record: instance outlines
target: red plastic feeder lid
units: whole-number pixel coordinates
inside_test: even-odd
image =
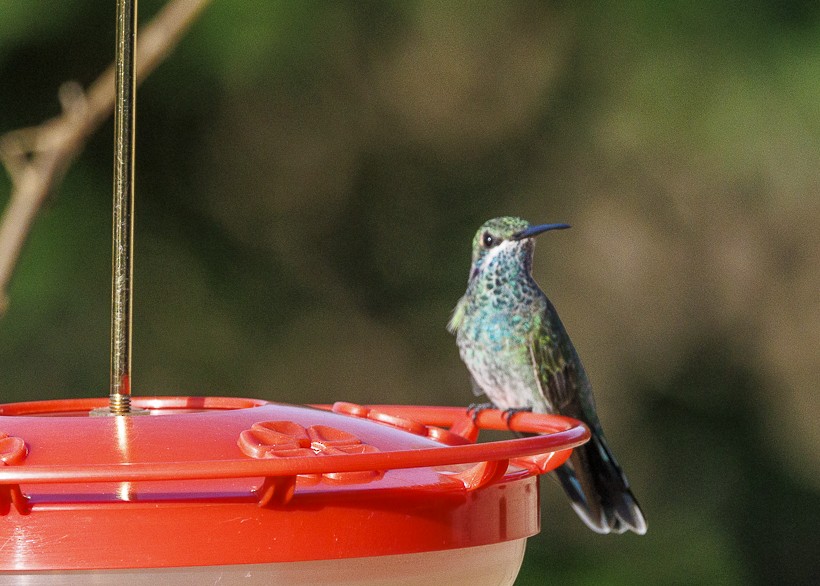
[[[346,403],[309,408],[235,398],[164,397],[133,399],[134,406],[150,410],[151,417],[87,417],[89,411],[107,403],[93,399],[0,404],[0,514],[5,536],[0,570],[55,570],[224,565],[335,559],[421,552],[485,545],[529,537],[539,531],[538,476],[564,463],[573,448],[588,440],[588,431],[580,422],[564,417],[523,413],[513,415],[511,429],[543,435],[477,444],[479,429],[509,429],[498,410],[482,411],[474,423],[463,408],[382,406],[368,407]]]

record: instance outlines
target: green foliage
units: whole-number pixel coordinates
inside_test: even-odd
[[[19,46],[37,43],[41,38],[53,35],[67,34],[71,30],[71,25],[79,15],[76,8],[82,3],[75,1],[65,1],[56,3],[40,2],[16,2],[12,0],[5,0],[0,5],[0,56],[5,56],[13,49]]]

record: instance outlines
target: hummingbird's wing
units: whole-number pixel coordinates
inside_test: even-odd
[[[540,396],[535,398],[535,404],[544,403],[547,412],[568,416],[584,421],[579,398],[579,386],[578,371],[572,359],[574,352],[566,347],[561,338],[566,336],[562,326],[551,317],[558,318],[548,300],[543,311],[538,315],[529,344],[531,362]],[[570,500],[573,508],[589,527],[598,532],[608,532],[599,501],[595,498],[590,498],[596,491],[593,478],[584,472],[587,467],[582,449],[575,449],[572,456],[573,461],[566,464],[556,471],[556,476]]]
[[[566,347],[564,340],[569,340],[560,323],[553,320],[554,311],[548,301],[543,311],[536,317],[532,335],[529,341],[529,353],[539,396],[534,398],[536,406],[541,402],[546,403],[546,411],[578,418],[580,405],[578,401],[580,388],[577,368],[574,359],[574,349]]]
[[[556,470],[556,476],[570,499],[574,509],[589,527],[599,533],[622,532],[629,529],[643,535],[646,530],[646,523],[639,506],[631,492],[626,478],[608,447],[596,412],[590,385],[576,351],[555,310],[547,299],[534,329],[530,342],[530,355],[539,392],[549,411],[582,420],[591,430],[590,442],[573,450],[570,461]]]

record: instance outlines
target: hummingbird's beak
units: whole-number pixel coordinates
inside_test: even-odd
[[[546,231],[558,229],[567,229],[571,227],[569,224],[557,223],[555,224],[546,224],[531,226],[514,234],[511,239],[516,241],[534,237]]]

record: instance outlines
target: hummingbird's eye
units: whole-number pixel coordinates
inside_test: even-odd
[[[492,236],[489,232],[485,232],[482,236],[482,243],[484,247],[489,249],[498,244],[499,240]]]

